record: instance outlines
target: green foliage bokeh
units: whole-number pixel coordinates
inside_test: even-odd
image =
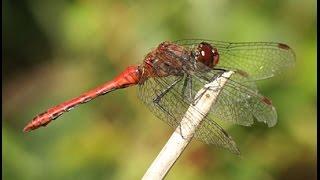
[[[241,158],[230,153],[196,141],[192,142],[169,173],[166,179],[315,179],[316,175],[316,12],[316,1],[277,0],[265,1],[248,0],[244,1],[219,0],[179,1],[103,1],[99,0],[57,1],[24,0],[19,1],[2,0],[3,20],[3,75],[2,156],[2,178],[10,179],[140,179],[172,132],[168,126],[154,117],[136,96],[138,90],[134,87],[114,92],[79,107],[61,117],[47,127],[27,134],[22,132],[22,128],[34,115],[54,105],[71,98],[114,77],[127,66],[140,63],[145,55],[162,41],[192,38],[199,38],[228,41],[269,41],[282,42],[290,45],[296,53],[296,66],[281,75],[258,83],[261,93],[271,98],[278,113],[278,124],[272,128],[257,124],[252,127],[231,126],[227,130],[235,140],[243,154]]]

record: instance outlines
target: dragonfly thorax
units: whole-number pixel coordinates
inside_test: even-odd
[[[210,44],[205,42],[199,43],[198,47],[192,50],[188,49],[184,47],[168,41],[162,43],[154,50],[149,53],[145,58],[143,64],[143,71],[142,75],[144,80],[150,77],[165,77],[171,75],[180,76],[186,73],[192,74],[196,71],[207,71],[212,68],[218,63],[219,59],[219,55],[217,49],[212,47]]]
[[[143,63],[143,76],[146,77],[165,77],[171,75],[182,75],[185,71],[186,70],[195,69],[190,66],[194,66],[190,61],[190,51],[183,47],[170,42],[162,42],[156,49],[152,51],[148,54],[146,56]]]

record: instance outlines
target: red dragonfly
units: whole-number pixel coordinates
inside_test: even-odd
[[[269,78],[294,65],[295,61],[295,55],[292,49],[287,45],[282,43],[266,42],[242,42],[238,43],[196,39],[194,40],[182,40],[171,42],[165,41],[152,51],[147,54],[141,65],[129,67],[112,80],[77,97],[55,106],[36,116],[24,129],[25,133],[46,125],[60,116],[64,113],[69,111],[79,105],[90,101],[97,97],[118,89],[124,88],[135,85],[139,87],[139,97],[156,116],[174,128],[178,126],[187,109],[191,103],[194,103],[194,97],[197,91],[201,89],[204,85],[218,77],[225,71],[233,71],[235,72],[229,79],[221,91],[215,104],[211,107],[210,111],[196,131],[195,137],[203,142],[227,149],[233,153],[239,154],[239,151],[234,141],[217,122],[229,122],[245,126],[251,126],[256,121],[265,123],[270,127],[274,126],[277,121],[277,113],[270,100],[266,97],[258,93],[255,81]]]

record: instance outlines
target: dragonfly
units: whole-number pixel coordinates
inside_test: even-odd
[[[269,78],[281,73],[295,64],[295,53],[289,46],[283,43],[269,42],[232,42],[216,41],[200,39],[185,39],[187,40],[167,41],[161,43],[154,49],[146,55],[143,61],[140,65],[129,66],[121,73],[113,79],[72,99],[55,106],[39,114],[30,121],[22,131],[27,132],[45,126],[65,113],[80,105],[88,102],[100,96],[116,90],[136,85],[138,86],[138,96],[156,117],[165,122],[170,126],[174,128],[178,127],[181,120],[190,105],[195,102],[195,95],[204,85],[221,76],[223,72],[230,71],[235,72],[232,76],[228,78],[227,83],[222,88],[216,101],[211,107],[209,112],[198,127],[195,133],[195,138],[204,142],[230,151],[235,154],[241,154],[232,137],[226,132],[218,122],[228,123],[245,126],[250,126],[256,122],[261,122],[267,124],[268,128],[274,126],[277,122],[277,113],[270,99],[260,94],[256,85],[257,81]],[[190,125],[192,126],[192,119]]]

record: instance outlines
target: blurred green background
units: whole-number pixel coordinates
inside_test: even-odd
[[[2,178],[7,179],[78,179],[140,179],[173,131],[167,125],[153,116],[137,97],[137,88],[133,87],[111,93],[87,104],[81,106],[61,117],[47,127],[27,134],[22,132],[22,127],[37,114],[54,105],[71,98],[112,78],[129,65],[140,63],[145,55],[162,41],[192,38],[199,38],[228,41],[273,41],[287,43],[295,50],[297,60],[295,68],[287,71],[281,75],[259,83],[261,93],[271,98],[278,113],[278,124],[272,128],[257,124],[252,127],[232,126],[227,130],[235,140],[242,153],[242,158],[227,152],[194,140],[187,148],[168,175],[168,179],[316,179],[316,1],[278,0],[259,0],[237,1],[226,0],[172,1],[134,1],[70,0],[66,1],[16,0],[3,0],[2,5],[3,64],[2,101]]]

